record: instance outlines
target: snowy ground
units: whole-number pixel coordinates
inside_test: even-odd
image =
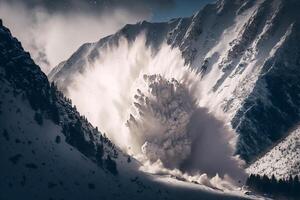
[[[64,136],[61,132],[61,128],[45,118],[42,125],[38,125],[34,118],[34,112],[27,101],[22,99],[21,94],[14,95],[13,89],[9,83],[2,80],[0,93],[1,97],[0,132],[1,152],[0,179],[0,199],[7,200],[18,199],[22,198],[29,199],[133,199],[197,199],[201,198],[206,199],[242,199],[245,197],[238,197],[239,194],[226,194],[220,191],[216,191],[200,185],[185,182],[166,176],[151,175],[137,170],[138,163],[133,160],[129,164],[125,156],[119,156],[118,165],[119,175],[115,176],[99,167],[74,148],[64,141]],[[56,139],[60,137],[60,142]]]

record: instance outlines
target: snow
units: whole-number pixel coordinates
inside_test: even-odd
[[[132,135],[138,135],[137,141],[142,141],[140,145],[142,150],[142,153],[147,156],[150,160],[155,161],[159,159],[167,166],[176,167],[191,154],[191,139],[187,133],[187,127],[193,110],[193,99],[190,99],[187,89],[175,79],[169,80],[164,79],[161,75],[144,75],[145,84],[147,85],[145,90],[141,89],[134,97],[138,100],[134,104],[134,110],[136,114],[127,121],[127,125],[130,130]]]
[[[290,133],[287,137],[277,144],[269,151],[256,161],[247,168],[247,173],[258,174],[265,174],[271,178],[272,174],[278,179],[282,178],[286,179],[290,176],[296,176],[296,175],[300,176],[300,129],[298,126],[295,130]]]
[[[241,2],[223,0],[216,4],[209,5],[189,18],[182,18],[163,23],[142,22],[135,25],[128,25],[114,35],[102,39],[96,43],[83,45],[71,58],[57,66],[48,76],[69,96],[94,125],[98,125],[106,131],[115,131],[114,137],[123,142],[129,138],[120,135],[121,123],[126,121],[131,131],[137,135],[143,132],[137,139],[139,149],[152,163],[141,163],[133,158],[128,162],[129,156],[118,149],[117,167],[119,174],[115,175],[100,167],[92,160],[66,142],[60,126],[45,118],[40,126],[34,118],[37,111],[33,111],[28,102],[15,93],[12,85],[1,78],[0,132],[1,136],[1,174],[0,188],[4,188],[5,193],[1,192],[1,198],[18,199],[19,195],[34,199],[57,198],[84,199],[87,195],[89,199],[143,199],[186,198],[187,192],[191,199],[203,198],[208,199],[226,199],[245,198],[230,195],[241,196],[243,191],[228,185],[225,174],[227,167],[221,162],[231,149],[208,152],[216,161],[200,170],[217,170],[224,177],[220,178],[218,174],[210,179],[205,173],[193,175],[183,173],[177,169],[166,169],[161,165],[179,166],[183,161],[188,159],[196,140],[185,130],[193,113],[199,105],[210,111],[213,117],[209,118],[210,123],[225,129],[214,117],[231,123],[238,111],[242,112],[235,126],[236,130],[256,105],[254,99],[259,99],[265,107],[272,106],[268,84],[262,77],[274,70],[272,65],[268,67],[268,62],[273,61],[283,49],[290,37],[295,36],[295,23],[284,14],[284,1],[266,1],[262,0]],[[268,152],[247,168],[248,173],[274,175],[279,178],[286,178],[290,175],[299,175],[300,169],[300,129],[299,127]],[[248,135],[254,146],[240,143],[249,154],[261,148],[260,141],[272,145],[272,141],[265,135],[258,132]],[[182,97],[190,95],[180,92],[182,82],[189,91],[199,87],[197,106]],[[143,71],[148,73],[144,76],[147,86],[135,90],[133,103],[131,95]],[[218,139],[227,138],[227,128],[224,132],[217,129],[209,138],[221,133],[225,134],[214,140],[214,145],[222,144]],[[204,158],[197,154],[200,158],[188,160],[202,167],[206,164]],[[180,70],[176,67],[183,64],[180,54],[184,57],[185,62],[192,71]],[[244,102],[251,97],[254,103],[244,109]],[[287,102],[293,105],[293,96],[287,92]],[[82,91],[81,96],[70,92],[70,88]],[[92,137],[85,133],[84,140],[93,142]],[[95,105],[102,104],[101,110],[95,111]],[[15,57],[12,63],[22,59],[21,55]],[[249,122],[249,129],[259,130]],[[144,40],[138,40],[141,33],[145,34]],[[121,47],[125,42],[125,52],[123,48],[116,48],[116,43]],[[32,61],[28,59],[23,62],[31,66]],[[164,48],[166,41],[173,49]],[[84,77],[88,71],[94,73],[89,77]],[[284,66],[292,65],[285,59]],[[24,79],[24,84],[31,81]],[[216,166],[217,161],[223,164]],[[116,65],[110,65],[113,60]],[[89,130],[89,125],[83,130]],[[127,107],[123,108],[124,101]]]

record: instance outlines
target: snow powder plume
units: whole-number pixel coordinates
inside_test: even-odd
[[[199,106],[200,99],[205,97],[201,95],[201,78],[187,66],[185,66],[179,49],[173,49],[164,43],[159,50],[154,50],[146,45],[145,38],[143,34],[130,44],[124,37],[119,41],[118,45],[108,46],[105,51],[98,52],[100,56],[92,61],[86,58],[88,65],[83,73],[78,73],[67,92],[81,113],[85,114],[93,125],[100,127],[107,135],[111,139],[125,151],[144,163],[143,169],[155,173],[161,172],[180,176],[190,181],[196,181],[208,185],[214,183],[215,187],[222,188],[225,183],[215,184],[220,176],[230,181],[235,180],[244,181],[245,175],[241,168],[239,159],[233,157],[234,147],[228,143],[234,139],[234,133],[205,108]],[[214,179],[207,179],[203,177],[214,177]]]

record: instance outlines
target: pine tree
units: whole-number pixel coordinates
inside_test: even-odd
[[[108,154],[107,157],[105,161],[105,165],[107,170],[111,172],[113,175],[117,175],[118,174],[116,162],[113,160],[111,158]]]
[[[97,163],[101,168],[103,165],[103,159],[102,161],[104,153],[103,145],[98,145],[96,151],[96,157]]]
[[[277,192],[278,184],[277,180],[274,175],[274,173],[271,178],[270,189],[270,190],[275,192],[276,194]]]

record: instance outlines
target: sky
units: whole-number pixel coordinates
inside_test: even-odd
[[[153,15],[150,21],[165,21],[169,20],[173,18],[182,17],[186,17],[190,16],[199,10],[204,6],[209,3],[211,3],[215,1],[213,0],[174,0],[171,8],[162,10],[161,9],[155,10],[153,11]]]
[[[67,59],[83,44],[87,42],[94,42],[106,36],[114,33],[127,24],[136,23],[143,20],[154,22],[168,21],[173,18],[190,16],[199,10],[206,4],[216,0],[0,0],[0,18],[2,18],[4,23],[21,42],[25,50],[29,51],[34,60],[42,69],[45,73],[49,73],[51,69],[63,61]]]

